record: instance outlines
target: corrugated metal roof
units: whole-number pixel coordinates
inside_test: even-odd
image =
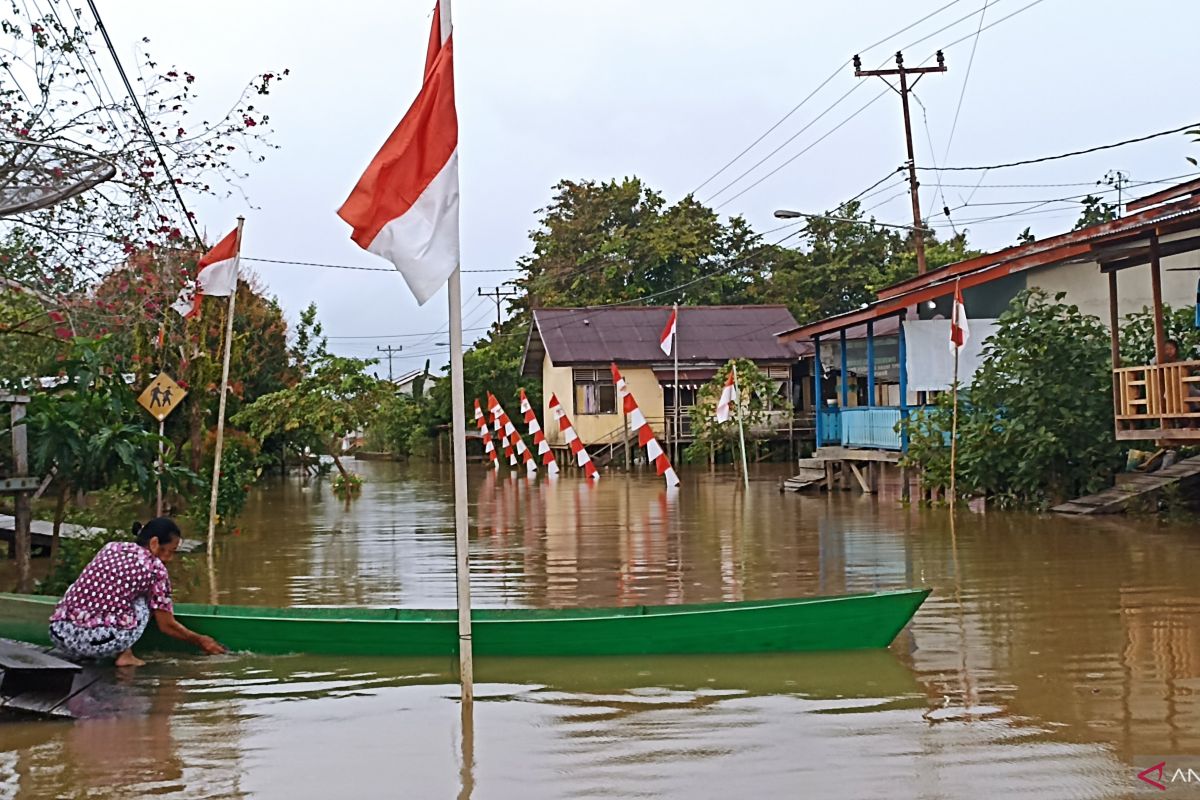
[[[546,308],[533,310],[534,323],[526,350],[524,372],[529,375],[541,371],[540,351],[547,353],[554,365],[591,364],[666,364],[673,360],[659,349],[660,336],[671,314],[671,307]],[[796,320],[784,305],[763,305],[759,306],[687,306],[679,308],[678,329],[679,359],[681,363],[708,362],[723,363],[733,358],[745,358],[760,362],[790,362],[797,358],[799,349],[778,339],[776,334],[796,327]]]

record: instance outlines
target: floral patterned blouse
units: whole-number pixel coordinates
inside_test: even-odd
[[[171,582],[165,564],[145,548],[133,542],[110,542],[103,547],[68,589],[52,614],[51,621],[65,620],[86,628],[105,626],[126,630],[138,627],[133,602],[143,596],[151,610],[173,611]]]

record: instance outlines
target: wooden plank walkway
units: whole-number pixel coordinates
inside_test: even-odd
[[[33,520],[30,525],[33,548],[48,552],[52,538],[53,523],[49,521]],[[65,539],[85,538],[105,532],[102,528],[90,528],[63,522],[59,535]],[[15,520],[13,516],[0,514],[0,540],[11,544],[15,535]],[[204,543],[199,540],[190,540],[185,538],[180,544],[177,552],[184,554],[203,551]]]
[[[1073,500],[1052,508],[1051,511],[1058,513],[1084,515],[1118,513],[1125,510],[1127,504],[1136,498],[1150,496],[1169,486],[1189,478],[1200,476],[1200,456],[1194,456],[1149,474],[1136,474],[1129,476],[1120,484],[1095,494]]]
[[[76,680],[82,671],[79,665],[56,657],[36,646],[0,638],[0,710],[12,711],[43,716],[72,716],[63,706],[76,690]]]

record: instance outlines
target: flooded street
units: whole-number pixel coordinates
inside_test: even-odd
[[[888,651],[840,654],[576,659],[480,659],[473,719],[460,716],[453,661],[249,655],[163,659],[117,680],[93,718],[77,723],[12,722],[0,726],[0,797],[408,797],[541,798],[586,797],[1121,798],[1143,793],[1135,773],[1174,754],[1200,755],[1200,536],[1194,525],[1117,517],[1097,520],[963,510],[952,532],[946,510],[906,509],[889,496],[779,494],[780,470],[764,467],[746,493],[731,474],[684,470],[681,490],[669,497],[657,479],[608,474],[594,487],[573,477],[533,482],[472,468],[472,587],[478,607],[590,606],[751,599],[929,586],[934,593]],[[223,541],[216,559],[219,602],[251,605],[452,607],[454,600],[452,496],[449,467],[356,463],[368,481],[360,499],[348,505],[333,498],[326,483],[277,482],[254,491],[236,533]],[[202,568],[177,581],[177,599],[206,601],[211,591]]]

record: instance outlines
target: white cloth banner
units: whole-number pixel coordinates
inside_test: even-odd
[[[906,356],[907,382],[909,391],[932,391],[947,390],[952,387],[954,371],[954,357],[950,345],[950,319],[904,321]],[[996,319],[969,319],[971,333],[960,353],[959,360],[959,384],[969,386],[975,373],[981,365],[984,342],[995,330],[997,323]]]

